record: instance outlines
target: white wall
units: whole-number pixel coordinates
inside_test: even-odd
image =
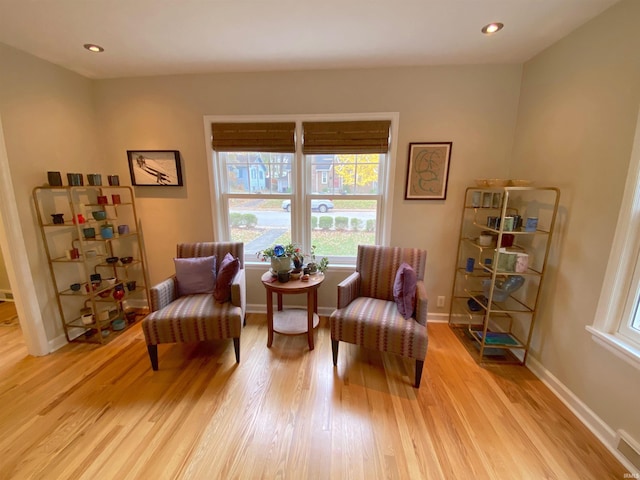
[[[136,187],[139,213],[143,220],[151,281],[157,281],[171,273],[176,242],[212,240],[212,227],[207,165],[208,157],[202,124],[204,115],[325,113],[400,112],[397,167],[393,174],[395,188],[391,244],[427,248],[427,290],[433,300],[438,295],[449,295],[464,187],[477,178],[506,176],[510,159],[521,75],[521,66],[465,66],[451,67],[195,75],[107,80],[96,81],[96,103],[106,154],[122,172],[126,172],[126,149],[176,149],[182,152],[185,180],[185,188]],[[447,201],[404,201],[408,143],[413,141],[453,141]],[[347,274],[329,269],[328,279],[319,291],[320,307],[334,308],[336,302],[336,283]],[[248,275],[248,303],[265,304],[265,294],[258,278],[263,271],[253,271]],[[434,313],[446,311],[437,309],[434,301],[429,305]]]
[[[97,144],[97,130],[95,122],[91,80],[4,45],[0,44],[0,112],[12,181],[15,192],[20,224],[4,225],[5,229],[21,228],[29,258],[30,268],[34,279],[37,299],[44,321],[47,337],[51,340],[63,334],[51,279],[32,200],[32,188],[47,183],[47,171],[77,172],[90,173],[97,171],[105,171],[101,151]]]
[[[562,188],[561,212],[544,291],[544,300],[534,336],[532,356],[612,429],[622,428],[640,441],[640,415],[637,408],[640,395],[640,372],[596,344],[584,328],[593,323],[625,184],[640,100],[640,1],[625,0],[612,8],[525,64],[511,173],[512,177],[532,178]]]

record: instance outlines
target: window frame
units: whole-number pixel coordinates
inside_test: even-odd
[[[225,191],[227,178],[217,154],[213,149],[212,144],[211,124],[218,122],[224,123],[265,122],[295,122],[296,148],[292,170],[294,181],[292,192],[285,194],[270,194],[269,199],[291,199],[291,237],[298,240],[304,248],[310,248],[311,230],[311,198],[321,198],[322,194],[312,194],[311,183],[310,167],[302,151],[302,123],[316,121],[349,121],[386,120],[391,121],[389,149],[386,155],[385,165],[381,165],[379,174],[383,183],[379,186],[382,202],[378,202],[377,217],[376,244],[389,246],[390,242],[395,178],[399,116],[399,112],[377,112],[375,113],[322,114],[260,115],[207,115],[203,116],[206,148],[208,159],[209,187],[212,210],[213,238],[219,241],[230,241],[229,216],[227,208],[215,208],[216,205],[226,205],[229,198],[243,198],[247,194],[232,194]],[[355,266],[356,255],[352,257],[328,257],[332,266]],[[253,258],[250,252],[245,252],[245,264],[265,266],[257,258]]]
[[[586,327],[596,341],[633,366],[640,369],[640,334],[629,327],[640,297],[640,114],[637,123],[632,152],[627,174],[626,185],[601,293],[593,324]]]

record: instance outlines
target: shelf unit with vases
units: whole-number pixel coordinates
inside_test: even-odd
[[[468,187],[465,193],[451,297],[449,323],[477,360],[483,362],[525,363],[530,346],[533,330],[538,313],[541,288],[545,275],[559,203],[560,191],[554,187],[512,186]]]
[[[67,340],[104,344],[126,330],[147,313],[150,304],[148,275],[140,222],[137,215],[133,190],[127,186],[112,186],[91,185],[87,186],[40,186],[33,189],[33,199],[49,269],[56,293],[57,304]]]

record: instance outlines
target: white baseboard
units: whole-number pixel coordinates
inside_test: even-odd
[[[427,322],[432,323],[448,323],[450,315],[447,313],[428,313],[427,320]]]
[[[4,301],[15,302],[14,297],[11,291],[12,290],[0,289],[0,301]]]
[[[49,353],[52,353],[62,347],[68,344],[68,342],[64,334],[62,334],[53,339],[48,341]]]
[[[614,429],[609,426],[540,363],[540,362],[531,356],[527,357],[526,365],[532,373],[542,381],[600,441],[630,472],[639,476],[640,472],[617,449],[618,437]]]

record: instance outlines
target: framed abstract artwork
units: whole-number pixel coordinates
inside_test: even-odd
[[[183,184],[179,151],[175,150],[128,150],[127,152],[132,185],[137,186],[182,186]]]
[[[410,143],[409,148],[407,177],[405,199],[410,200],[442,200],[446,199],[448,176],[452,146],[452,142],[425,142],[423,143]]]

